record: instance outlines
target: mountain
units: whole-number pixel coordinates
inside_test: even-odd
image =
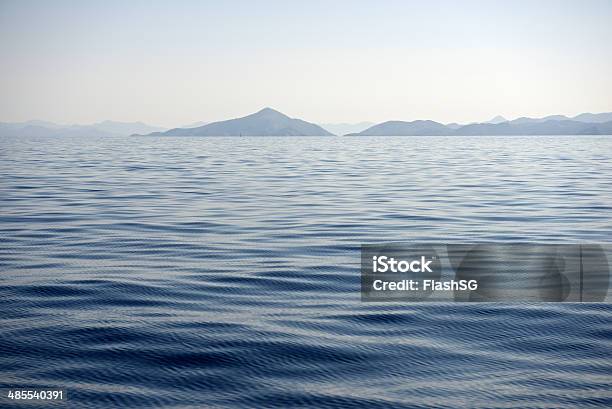
[[[568,120],[586,123],[603,123],[607,122],[612,121],[612,111],[607,113],[600,113],[596,114],[588,113],[583,113],[570,118],[566,116],[562,115],[550,115],[545,117],[539,118],[521,117],[508,122],[515,124],[535,123],[549,121],[552,120],[556,120],[561,121]]]
[[[604,122],[597,125],[597,129],[598,129],[600,135],[612,135],[612,121],[607,121],[609,122]]]
[[[538,122],[538,119],[531,118],[527,117],[520,117],[513,120],[507,122],[514,124],[521,124]]]
[[[481,135],[612,135],[612,121],[601,123],[588,123],[570,120],[548,120],[535,122],[517,122],[513,121],[497,123],[476,123],[455,128],[432,121],[415,121],[411,122],[391,121],[376,125],[362,132],[352,135],[405,136],[434,135],[458,136]]]
[[[298,119],[291,118],[277,111],[270,108],[265,108],[255,113],[241,118],[217,122],[194,128],[177,128],[164,132],[158,132],[150,133],[149,136],[330,136],[332,134],[315,124]]]
[[[584,113],[580,114],[572,118],[572,120],[577,121],[583,122],[598,123],[602,123],[612,121],[612,111],[607,113],[598,113],[600,114]]]
[[[47,127],[35,124],[39,121],[27,121],[29,122],[13,123],[0,123],[0,136],[45,136],[57,133],[56,132],[57,128]]]
[[[142,132],[146,133],[163,130],[163,128],[151,126],[140,122],[125,122],[105,121],[89,125],[60,125],[51,122],[36,120],[17,123],[0,123],[0,136],[15,136],[52,137],[64,136],[85,137],[92,137],[127,136],[135,133]]]
[[[399,136],[418,135],[446,135],[453,129],[434,121],[418,120],[418,121],[407,122],[401,121],[388,121],[371,127],[362,132],[350,134],[347,136],[360,135],[395,135]]]
[[[490,120],[485,123],[487,123],[496,124],[504,122],[507,122],[507,119],[502,116],[498,115],[496,116]]]
[[[142,122],[120,122],[107,120],[102,122],[96,123],[88,126],[114,135],[121,136],[130,135],[136,133],[148,133],[166,130],[165,128],[148,125]]]
[[[612,112],[602,113],[583,113],[570,118],[563,115],[551,115],[541,118],[520,117],[510,121],[501,116],[497,116],[486,122],[466,124],[450,123],[445,125],[431,120],[399,121],[389,121],[378,124],[364,122],[352,124],[334,123],[321,126],[298,119],[291,118],[269,107],[253,114],[240,118],[204,124],[196,123],[192,126],[172,129],[164,132],[164,128],[156,127],[140,122],[120,122],[108,120],[88,125],[65,125],[39,120],[9,123],[0,123],[0,137],[10,136],[21,137],[57,137],[61,136],[82,137],[117,137],[137,134],[189,136],[259,135],[280,136],[325,136],[332,135],[325,127],[337,134],[358,135],[402,136],[419,135],[607,135],[612,135]]]
[[[568,120],[545,120],[547,121],[529,122],[517,122],[513,121],[496,124],[472,124],[464,126],[455,131],[455,135],[576,135],[601,134],[602,130],[596,124],[592,124]]]
[[[323,128],[336,135],[344,135],[352,133],[357,133],[362,131],[374,125],[374,123],[370,122],[361,122],[357,123],[336,123],[318,124]]]
[[[456,123],[448,123],[447,122],[446,127],[453,129],[457,129],[463,126],[463,125]]]
[[[12,125],[17,126],[15,127],[21,128],[29,126],[37,126],[55,129],[65,127],[65,125],[60,125],[52,122],[40,120],[29,120],[29,121],[18,123],[12,123]]]
[[[569,120],[571,119],[563,115],[552,115],[541,118],[537,118],[521,117],[508,122],[515,124],[519,124],[536,123],[547,122],[545,121],[555,120],[562,121]]]
[[[553,120],[570,120],[570,118],[566,116],[562,115],[550,115],[543,118],[541,118],[540,122],[544,121]]]
[[[360,135],[361,136],[387,136],[391,135],[398,136],[434,135],[447,135],[452,134],[452,129],[440,123],[429,120],[416,120],[411,122],[399,121],[388,121],[371,127],[359,133],[348,134],[348,136]]]

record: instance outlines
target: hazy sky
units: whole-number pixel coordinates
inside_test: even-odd
[[[166,127],[241,116],[267,106],[312,122],[342,122],[429,119],[445,122],[481,121],[499,114],[509,117],[612,111],[612,1],[333,1],[155,1],[12,1],[0,0],[0,122],[41,119],[64,123],[85,123],[108,119],[126,121],[139,120]]]

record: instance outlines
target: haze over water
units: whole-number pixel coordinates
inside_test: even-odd
[[[608,304],[538,304],[514,303],[454,304],[363,304],[359,297],[359,245],[388,241],[471,242],[609,242],[612,229],[612,138],[605,136],[524,137],[322,137],[10,138],[0,139],[0,337],[1,386],[65,386],[71,407],[358,407],[480,407],[503,406],[544,407],[612,407],[612,307]]]

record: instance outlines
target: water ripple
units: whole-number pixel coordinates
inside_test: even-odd
[[[359,298],[359,244],[386,241],[460,242],[475,241],[611,242],[612,140],[608,137],[198,138],[106,138],[82,140],[63,138],[7,138],[0,140],[0,387],[66,387],[72,408],[189,407],[446,408],[469,407],[612,407],[612,307],[608,304],[363,304]]]

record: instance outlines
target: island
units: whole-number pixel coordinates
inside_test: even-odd
[[[300,119],[292,118],[280,112],[270,108],[265,108],[257,112],[244,117],[211,123],[202,126],[191,128],[176,128],[163,132],[155,132],[147,134],[147,136],[334,136],[330,132],[317,125]]]

